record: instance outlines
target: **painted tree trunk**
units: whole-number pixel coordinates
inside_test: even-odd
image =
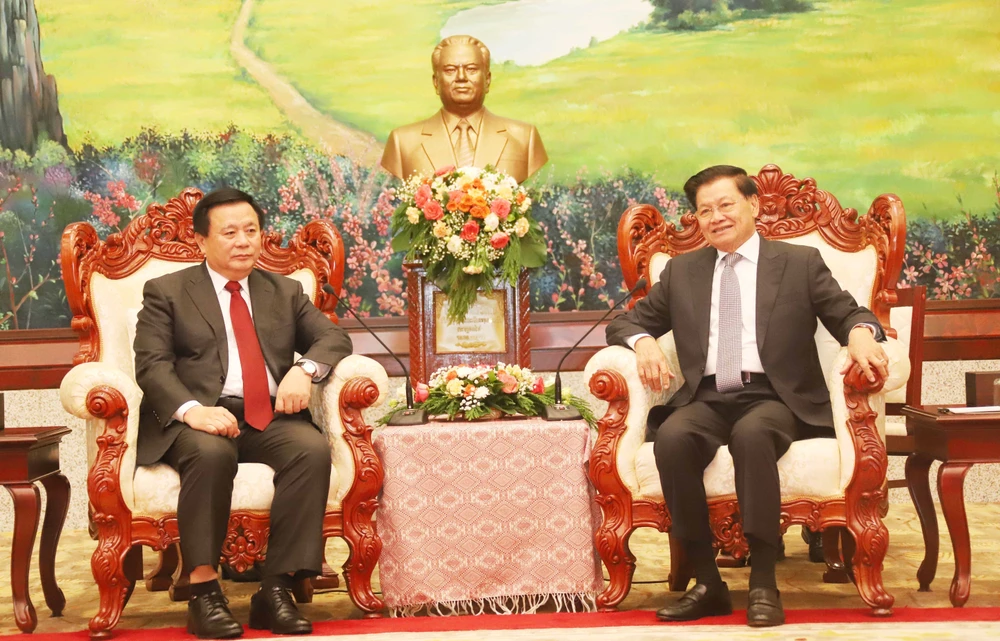
[[[41,57],[39,25],[34,0],[0,0],[0,146],[9,149],[20,149],[33,154],[41,135],[65,145],[66,139],[58,107],[56,82],[53,76],[45,74]]]

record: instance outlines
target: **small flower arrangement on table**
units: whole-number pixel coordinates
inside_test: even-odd
[[[476,298],[478,289],[492,290],[497,277],[515,286],[522,268],[540,267],[546,259],[547,246],[539,226],[530,216],[532,202],[525,189],[507,174],[494,168],[446,167],[429,177],[413,176],[396,192],[400,203],[391,220],[392,246],[395,251],[407,251],[407,260],[421,259],[429,277],[449,298],[448,319],[453,322],[462,322]]]
[[[419,383],[414,390],[414,402],[431,416],[447,416],[450,421],[457,417],[472,420],[483,418],[499,418],[505,415],[535,416],[541,413],[543,407],[554,403],[554,386],[545,384],[541,376],[535,376],[528,368],[499,363],[495,365],[457,366],[441,368],[435,371],[427,384]],[[591,426],[596,425],[596,420],[588,405],[582,398],[572,395],[564,389],[563,402],[576,408]],[[392,400],[388,413],[378,420],[378,424],[386,424],[395,412],[405,409],[405,404]]]

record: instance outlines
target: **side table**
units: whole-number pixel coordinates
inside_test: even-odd
[[[40,517],[40,492],[35,482],[40,481],[45,488],[48,501],[42,532],[39,560],[39,568],[45,601],[54,616],[61,616],[65,603],[65,597],[57,585],[54,571],[56,550],[69,505],[70,487],[68,480],[60,473],[59,446],[62,437],[71,431],[68,427],[22,427],[0,430],[0,481],[12,496],[15,510],[13,541],[11,553],[11,583],[15,621],[21,632],[31,633],[37,625],[37,617],[28,592],[28,576],[31,555]]]
[[[939,542],[938,526],[929,483],[929,467],[934,460],[943,462],[938,471],[937,487],[943,513],[949,530],[955,557],[955,572],[949,596],[954,607],[962,607],[969,599],[971,580],[971,560],[970,537],[964,502],[963,485],[965,477],[974,463],[1000,463],[1000,413],[955,414],[940,412],[942,406],[904,406],[901,413],[906,416],[907,428],[915,440],[914,453],[907,458],[905,469],[906,481],[921,524],[925,547],[925,556],[917,572],[920,591],[929,591],[937,569]]]

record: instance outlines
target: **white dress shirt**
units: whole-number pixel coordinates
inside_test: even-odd
[[[243,397],[242,366],[231,317],[230,309],[232,294],[224,288],[230,280],[216,272],[205,264],[218,298],[226,330],[228,350],[228,369],[221,394],[224,397]],[[249,276],[239,281],[241,289],[238,293],[246,303],[252,319],[253,313],[249,288]],[[172,417],[181,422],[185,413],[190,409],[201,404],[193,399],[182,404]],[[317,382],[323,379],[330,370],[330,366],[326,364],[314,363],[317,369],[312,381]],[[272,397],[276,396],[278,385],[269,369],[265,366],[269,392]]]

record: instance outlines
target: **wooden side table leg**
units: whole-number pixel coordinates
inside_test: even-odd
[[[932,458],[917,454],[912,454],[907,459],[905,465],[905,476],[909,492],[920,522],[925,548],[925,556],[917,572],[919,591],[930,591],[930,585],[935,577],[939,551],[939,533],[935,510],[930,490],[929,475]]]
[[[28,592],[28,577],[33,546],[38,527],[40,512],[40,492],[33,483],[6,485],[13,499],[15,514],[13,543],[11,553],[11,582],[15,621],[18,628],[25,633],[33,632],[37,624],[37,617]]]
[[[40,576],[45,600],[54,617],[61,616],[66,600],[62,591],[57,585],[54,568],[57,547],[68,511],[70,496],[70,485],[68,479],[59,473],[42,478],[41,482],[45,489],[47,500],[46,512],[42,528],[39,562]]]
[[[953,606],[960,607],[966,603],[970,595],[971,573],[971,559],[970,538],[964,502],[963,489],[964,478],[973,464],[961,463],[944,463],[939,467],[938,480],[938,489],[943,513],[950,532],[955,558],[955,573],[950,590],[950,600]]]

